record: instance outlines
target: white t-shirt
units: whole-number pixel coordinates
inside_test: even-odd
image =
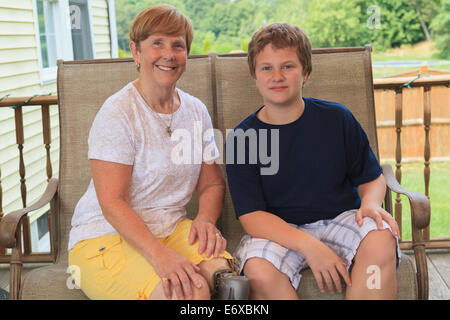
[[[129,165],[133,166],[130,188],[130,205],[140,216],[153,234],[157,237],[169,236],[186,214],[185,206],[190,200],[198,181],[202,161],[209,162],[219,158],[219,153],[214,138],[211,120],[206,107],[200,100],[176,88],[181,102],[180,106],[172,115],[157,113],[148,107],[131,81],[126,86],[106,100],[93,121],[88,140],[89,148],[88,155],[89,159],[96,159]],[[88,189],[78,202],[72,218],[72,226],[69,236],[69,250],[79,241],[117,232],[103,216],[96,194],[92,178]],[[166,130],[172,116],[172,132],[171,137]]]

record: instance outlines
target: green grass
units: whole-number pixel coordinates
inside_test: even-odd
[[[431,206],[430,234],[430,238],[450,238],[450,162],[432,162],[430,165],[430,179],[429,194]],[[406,190],[419,192],[425,194],[424,170],[424,166],[423,162],[413,162],[411,163],[403,163],[401,168],[402,174],[401,184]],[[402,239],[411,239],[411,218],[409,202],[407,196],[401,196],[402,204]],[[389,162],[381,161],[382,164],[388,163],[391,164],[395,174],[395,162]],[[393,194],[393,207],[395,204],[395,198],[396,194]]]
[[[436,50],[433,42],[429,41],[425,41],[412,45],[402,45],[401,47],[388,49],[387,51],[381,52],[374,50],[372,53],[372,61],[396,61],[415,60],[438,61],[443,60],[437,57],[437,50]]]
[[[378,52],[374,50],[372,53],[372,61],[375,62],[398,61],[420,61],[433,62],[440,61],[444,62],[449,60],[437,59],[437,51],[434,46],[434,43],[429,41],[425,41],[412,45],[404,45],[399,48],[394,48],[387,50],[384,52]],[[373,77],[378,78],[415,71],[418,71],[420,67],[373,67]],[[427,67],[431,70],[450,72],[450,64],[437,64]]]

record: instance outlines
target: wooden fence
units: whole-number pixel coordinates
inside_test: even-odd
[[[396,144],[392,143],[396,138],[396,113],[401,112],[401,141],[402,161],[424,161],[424,155],[426,135],[425,116],[430,116],[428,126],[432,126],[433,130],[428,130],[429,135],[428,140],[431,160],[439,160],[450,161],[450,91],[447,84],[450,75],[428,78],[421,78],[410,84],[411,88],[405,87],[398,91],[397,103],[401,103],[401,109],[396,108],[396,95],[395,91],[400,85],[409,82],[411,78],[374,79],[374,90],[380,158],[384,160],[396,160]]]

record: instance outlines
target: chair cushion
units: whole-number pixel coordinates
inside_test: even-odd
[[[67,266],[62,264],[57,264],[35,269],[29,272],[24,277],[22,292],[22,299],[29,300],[35,299],[40,300],[79,300],[87,298],[81,290],[68,288],[67,281],[70,275],[66,272]],[[398,299],[405,300],[416,299],[416,282],[410,280],[415,278],[414,265],[412,260],[408,255],[403,255],[402,259],[397,272],[398,290]],[[311,269],[307,269],[302,272],[302,278],[299,288],[297,291],[301,300],[319,300],[323,299],[330,300],[337,300],[345,298],[345,293],[339,293],[331,294],[327,291],[324,293],[320,293],[313,275]]]
[[[70,274],[66,272],[68,266],[62,263],[60,264],[56,264],[34,269],[25,274],[22,281],[21,295],[21,299],[26,300],[77,300],[88,299],[80,289],[69,289],[67,284]]]

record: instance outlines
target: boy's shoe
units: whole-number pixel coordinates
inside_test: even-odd
[[[244,276],[237,276],[233,275],[232,271],[228,269],[215,272],[214,277],[214,290],[213,299],[218,300],[247,300],[249,296],[249,279]]]

